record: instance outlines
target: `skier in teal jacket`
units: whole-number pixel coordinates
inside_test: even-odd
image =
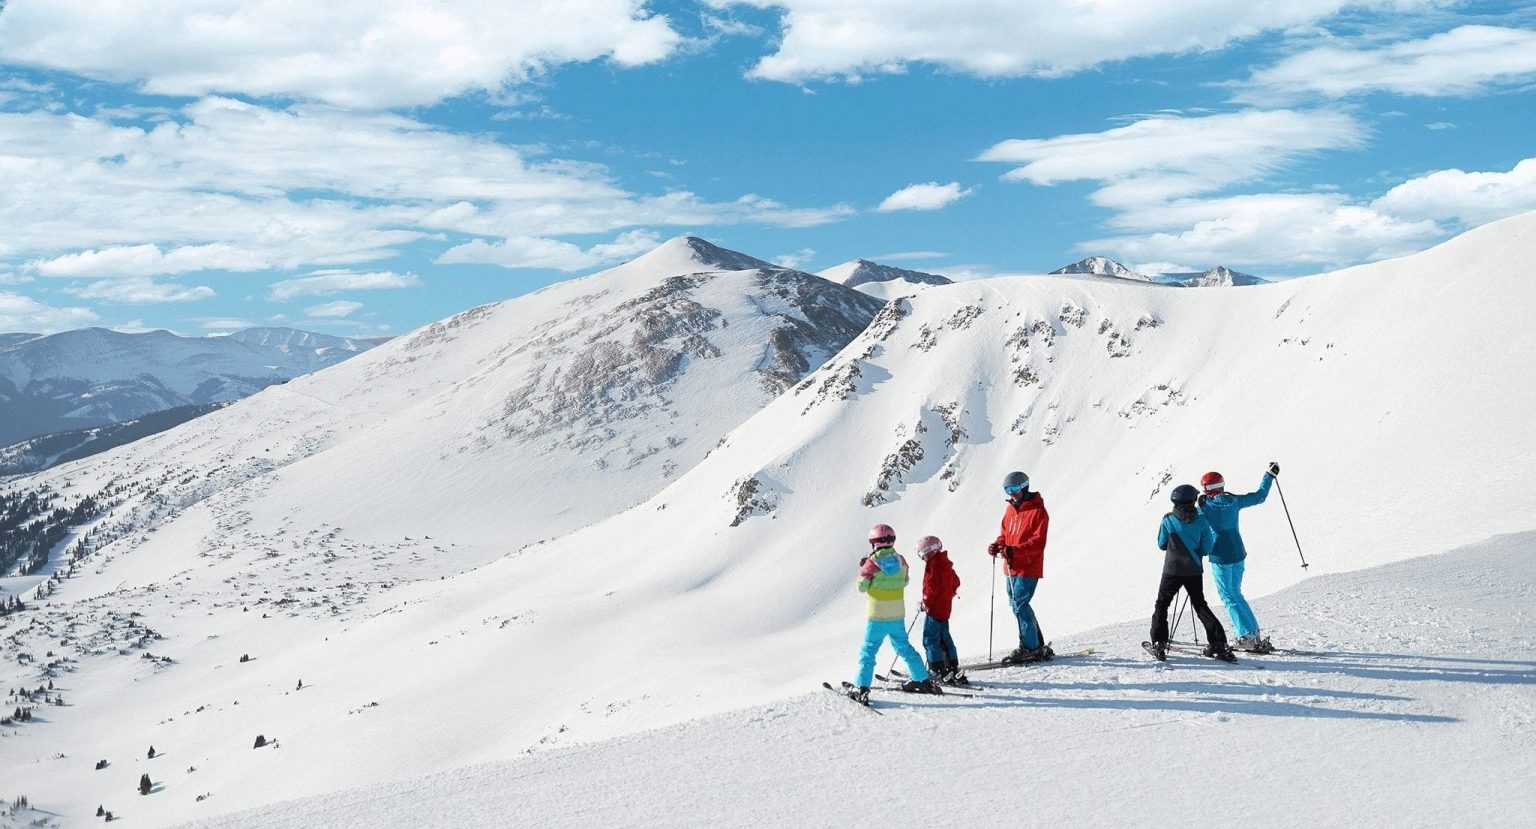
[[[1218,595],[1227,609],[1237,636],[1236,649],[1265,653],[1273,650],[1267,638],[1261,635],[1258,621],[1241,591],[1247,553],[1239,529],[1239,511],[1263,503],[1279,470],[1278,463],[1271,463],[1264,474],[1258,489],[1251,493],[1236,495],[1225,492],[1223,476],[1216,472],[1209,472],[1201,478],[1200,514],[1208,521],[1216,534],[1216,542],[1209,558]]]

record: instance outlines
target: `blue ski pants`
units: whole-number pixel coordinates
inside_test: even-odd
[[[1241,593],[1241,584],[1244,572],[1244,562],[1229,564],[1223,564],[1212,561],[1210,565],[1218,595],[1228,612],[1237,637],[1249,636],[1259,633],[1259,625],[1248,603]]]
[[[1028,649],[1038,648],[1042,643],[1037,619],[1030,605],[1038,583],[1039,579],[1022,576],[1007,576],[1007,587],[1011,607],[1018,622],[1020,647]]]
[[[939,621],[925,614],[923,629],[923,644],[930,669],[935,670],[941,666],[948,669],[957,668],[959,664],[958,653],[950,632],[948,621]]]
[[[920,656],[910,643],[902,619],[884,621],[868,620],[865,636],[859,655],[859,663],[855,686],[868,687],[872,685],[877,655],[882,644],[889,639],[896,652],[905,662],[912,679],[920,682],[928,678],[929,673]]]

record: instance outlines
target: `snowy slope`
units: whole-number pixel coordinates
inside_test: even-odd
[[[884,300],[906,295],[927,286],[951,284],[952,280],[944,276],[894,267],[863,259],[856,259],[819,272],[819,276]]]
[[[945,537],[964,581],[953,622],[963,653],[985,650],[989,572],[982,548],[995,531],[1003,473],[1028,469],[1053,511],[1052,540],[1037,604],[1046,632],[1060,643],[1100,625],[1144,616],[1161,559],[1151,542],[1170,487],[1217,467],[1241,490],[1274,458],[1314,575],[1358,569],[1535,528],[1536,502],[1522,478],[1536,442],[1528,431],[1536,338],[1525,321],[1536,294],[1516,265],[1536,255],[1536,214],[1495,223],[1416,257],[1242,291],[1173,291],[1133,282],[1074,277],[988,280],[936,287],[890,305],[832,360],[676,470],[671,486],[642,490],[621,464],[670,422],[729,400],[762,359],[633,410],[663,413],[661,425],[602,420],[586,443],[553,431],[530,443],[466,441],[533,371],[585,364],[581,348],[557,348],[562,332],[604,329],[574,320],[577,306],[626,323],[649,316],[614,310],[630,288],[575,281],[507,306],[470,313],[124,450],[32,480],[88,489],[112,479],[164,476],[176,495],[153,533],[142,524],[92,555],[48,600],[13,646],[41,651],[68,637],[101,652],[58,667],[72,705],[0,745],[33,800],[78,815],[137,777],[90,774],[48,758],[109,757],[127,773],[149,743],[177,752],[166,794],[133,804],[152,823],[191,818],[600,739],[798,694],[815,681],[848,675],[863,611],[850,580],[870,522],[894,523],[904,551],[923,532]],[[1278,499],[1245,515],[1251,593],[1272,593],[1301,578]],[[553,528],[622,505],[613,489],[645,503],[575,533]],[[1279,617],[1260,617],[1278,642],[1311,634]],[[514,364],[518,338],[532,336],[540,359]],[[570,489],[561,488],[597,456],[609,463]],[[251,750],[256,733],[282,738],[279,751]],[[560,399],[542,385],[538,411],[554,411]],[[0,683],[37,671],[7,662]],[[580,406],[558,422],[593,423]]]
[[[1319,578],[1256,603],[1259,615],[1279,621],[1295,641],[1324,655],[1251,657],[1231,666],[1174,654],[1168,667],[1153,665],[1135,644],[1146,628],[1141,619],[1084,633],[1073,641],[1098,645],[1092,657],[977,675],[988,686],[973,699],[877,694],[878,718],[820,691],[613,741],[271,806],[193,824],[208,829],[371,826],[480,827],[507,821],[539,826],[984,825],[1019,822],[1042,826],[1299,825],[1514,827],[1527,825],[1536,800],[1536,671],[1531,632],[1518,621],[1536,589],[1536,534],[1525,533],[1471,548],[1351,574]],[[871,793],[870,773],[886,781]]]
[[[124,421],[179,406],[229,401],[245,397],[265,387],[332,365],[370,347],[363,341],[286,329],[252,329],[224,337],[182,337],[163,330],[134,335],[93,327],[44,336],[14,335],[14,341],[0,340],[0,447],[32,436]]]

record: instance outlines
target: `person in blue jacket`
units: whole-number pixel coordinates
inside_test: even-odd
[[[1158,547],[1165,551],[1163,571],[1151,624],[1151,641],[1146,645],[1157,659],[1164,660],[1169,639],[1168,610],[1179,590],[1185,590],[1191,607],[1205,628],[1208,642],[1203,655],[1230,661],[1236,661],[1220,622],[1209,607],[1203,592],[1203,558],[1209,555],[1216,541],[1216,535],[1208,522],[1199,513],[1196,502],[1200,493],[1192,486],[1186,484],[1176,487],[1171,494],[1174,509],[1164,516],[1159,526]]]
[[[1225,491],[1223,478],[1219,472],[1208,472],[1201,479],[1202,493],[1199,498],[1199,513],[1210,523],[1216,534],[1216,543],[1210,555],[1211,569],[1218,595],[1228,611],[1237,636],[1236,647],[1240,650],[1264,653],[1274,650],[1267,637],[1261,635],[1258,621],[1241,591],[1247,553],[1238,527],[1240,510],[1263,503],[1279,470],[1278,464],[1272,462],[1268,467],[1257,490],[1248,494],[1235,495]]]

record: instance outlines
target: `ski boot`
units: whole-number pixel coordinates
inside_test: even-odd
[[[846,694],[853,700],[862,704],[869,704],[870,687],[866,686],[859,686],[859,687],[847,689]]]
[[[900,691],[911,693],[942,694],[942,690],[934,677],[931,676],[923,681],[909,680],[903,683],[900,687]]]
[[[1207,644],[1203,650],[1203,655],[1207,657],[1213,658],[1228,662],[1237,662],[1237,657],[1231,648],[1224,645],[1218,646],[1211,644]]]
[[[1143,642],[1142,644],[1145,650],[1155,658],[1158,662],[1166,662],[1167,656],[1167,644],[1164,642]]]

